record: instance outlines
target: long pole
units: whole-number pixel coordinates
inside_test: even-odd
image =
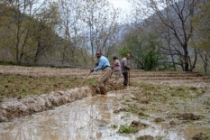
[[[81,86],[90,74],[92,72],[89,72],[84,79],[79,86],[80,88]]]
[[[128,70],[128,84],[130,87],[130,70]]]

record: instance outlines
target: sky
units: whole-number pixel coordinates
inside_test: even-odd
[[[129,11],[130,7],[128,6],[130,5],[128,1],[127,3],[127,0],[108,0],[109,2],[113,4],[114,8],[120,8],[124,11]]]
[[[124,23],[125,22],[124,18],[125,19],[128,13],[130,13],[131,9],[130,3],[126,0],[108,0],[112,5],[113,3],[114,8],[119,8],[123,11],[121,11],[119,16],[121,17],[119,20],[120,23]]]

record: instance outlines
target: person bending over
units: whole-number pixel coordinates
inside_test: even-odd
[[[101,78],[100,76],[97,82],[98,83],[96,87],[96,89],[97,93],[106,94],[107,94],[107,87],[112,71],[111,67],[110,66],[109,60],[104,56],[102,55],[100,51],[97,51],[96,54],[96,56],[98,60],[97,65],[96,64],[95,68],[92,69],[91,68],[90,73],[95,72],[101,70],[102,70],[102,73]]]

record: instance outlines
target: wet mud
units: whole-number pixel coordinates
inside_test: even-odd
[[[96,93],[94,85],[62,91],[57,93],[53,92],[48,95],[43,95],[24,99],[5,102],[1,102],[0,107],[0,138],[3,140],[27,140],[31,139],[36,140],[59,140],[63,139],[68,140],[153,140],[210,140],[210,81],[208,77],[200,75],[196,73],[168,72],[155,72],[131,71],[131,84],[127,87],[122,86],[122,76],[118,84],[110,81],[107,95],[100,95]],[[75,71],[70,75],[79,74],[85,78],[86,71],[81,70]],[[96,78],[100,76],[100,73],[95,73],[88,78]],[[62,70],[61,75],[68,75],[69,71]],[[51,75],[59,72],[53,69]],[[34,75],[39,74],[33,71]]]
[[[119,99],[127,94],[128,91],[121,90],[116,93],[114,92],[109,92],[107,96],[101,95],[97,95],[93,97],[88,97],[81,100],[76,101],[44,112],[37,113],[33,115],[16,119],[11,122],[7,123],[2,123],[0,127],[0,134],[2,140],[13,140],[11,139],[22,140],[34,139],[41,140],[50,140],[54,139],[57,140],[64,139],[75,140],[79,139],[84,140],[106,140],[110,139],[121,140],[128,140],[141,139],[141,137],[148,135],[155,138],[164,133],[165,129],[156,124],[145,119],[139,119],[135,114],[131,114],[127,112],[114,113],[115,110],[118,110],[122,107]],[[169,131],[165,136],[173,139],[178,138],[182,138],[175,132]],[[126,129],[123,131],[121,130],[123,126],[127,128],[130,132],[131,127],[136,130],[131,133],[125,133]]]
[[[140,102],[140,109],[136,111],[134,110],[139,107],[137,104],[135,109],[134,107],[135,101],[130,99],[134,97],[132,93],[136,91],[139,88],[129,87],[130,88],[113,91],[109,91],[107,95],[97,95],[93,96],[91,95],[80,100],[65,104],[43,112],[39,112],[32,115],[14,119],[9,122],[2,122],[0,126],[0,132],[1,140],[26,140],[30,139],[39,140],[59,140],[63,139],[76,140],[80,139],[81,140],[161,140],[159,139],[168,140],[184,140],[195,139],[208,140],[210,132],[208,118],[198,117],[190,113],[176,114],[172,116],[161,113],[161,114],[148,104],[141,104]],[[147,113],[151,111],[154,113]],[[129,107],[132,106],[133,110]],[[146,105],[149,107],[144,107]]]
[[[0,122],[5,122],[13,120],[14,118],[21,117],[44,111],[64,104],[83,99],[84,98],[89,96],[93,96],[97,95],[95,86],[84,86],[86,87],[82,87],[58,92],[53,92],[49,94],[44,94],[40,96],[32,96],[25,99],[18,99],[10,101],[0,103]],[[120,84],[110,83],[108,87],[108,91],[113,90],[117,90],[126,88],[124,86]]]

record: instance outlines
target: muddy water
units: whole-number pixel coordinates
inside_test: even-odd
[[[128,125],[134,120],[139,120],[139,118],[132,114],[124,112],[116,113],[112,113],[116,110],[119,110],[121,107],[120,98],[123,96],[127,96],[131,90],[121,90],[119,91],[109,92],[107,96],[98,95],[93,97],[88,97],[82,100],[76,101],[72,103],[61,106],[54,109],[39,113],[26,117],[14,120],[15,121],[0,124],[0,140],[135,140],[138,136],[150,135],[157,139],[181,140],[185,140],[184,135],[181,130],[168,130],[162,125],[158,125],[148,120],[140,120],[140,121],[149,125],[149,127],[138,132],[133,134],[122,134],[118,133],[120,125]]]

